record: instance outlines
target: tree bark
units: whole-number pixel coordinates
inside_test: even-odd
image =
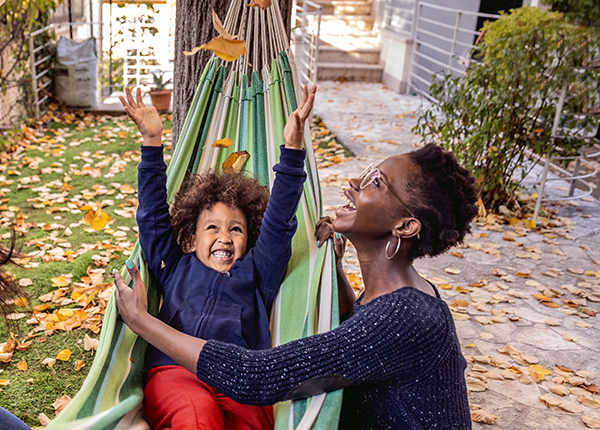
[[[209,51],[201,50],[194,55],[188,56],[183,54],[183,50],[190,51],[195,47],[206,43],[219,34],[213,29],[212,18],[212,10],[214,9],[220,19],[224,22],[231,0],[178,0],[176,8],[175,57],[173,87],[173,150],[176,145],[200,78],[207,63],[213,54]],[[291,22],[292,0],[278,0],[283,20],[286,26],[286,33],[289,40]]]

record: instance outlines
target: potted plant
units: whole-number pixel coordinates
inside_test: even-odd
[[[157,109],[158,112],[166,112],[170,106],[172,94],[172,90],[164,88],[171,82],[171,79],[164,81],[164,71],[160,71],[156,72],[152,72],[153,80],[153,87],[149,92],[152,102],[153,106]]]

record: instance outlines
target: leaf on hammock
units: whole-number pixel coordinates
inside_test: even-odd
[[[236,174],[241,172],[247,160],[249,159],[250,155],[246,150],[232,153],[223,163],[222,167],[223,173],[228,174]]]
[[[264,10],[270,6],[271,6],[271,0],[251,0],[253,1],[249,4],[245,4],[246,6],[251,7],[259,6],[260,7]]]
[[[211,146],[213,147],[220,148],[226,148],[230,147],[233,143],[229,138],[222,138],[224,139],[215,140],[217,141],[213,142]]]
[[[218,16],[214,10],[213,8],[212,12],[212,16],[213,26],[220,36],[227,40],[233,40],[237,39],[238,36],[232,35],[226,31]]]

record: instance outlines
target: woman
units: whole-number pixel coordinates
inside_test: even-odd
[[[6,319],[7,315],[11,314],[15,309],[14,301],[19,297],[27,295],[24,291],[12,278],[7,276],[3,267],[9,263],[14,263],[14,259],[22,257],[15,249],[15,237],[14,231],[8,248],[0,244],[0,314],[4,319],[8,327],[15,323]],[[16,430],[31,429],[26,424],[4,409],[0,406],[0,427],[4,430]]]
[[[213,387],[241,403],[263,405],[345,388],[339,427],[343,429],[447,429],[471,429],[464,373],[466,363],[462,355],[449,309],[433,285],[421,277],[413,266],[414,259],[439,254],[462,241],[476,212],[474,180],[467,171],[459,166],[454,156],[434,145],[428,145],[416,151],[388,158],[376,167],[370,166],[356,179],[350,180],[350,188],[345,193],[348,204],[337,209],[335,222],[325,219],[318,225],[317,237],[321,243],[333,234],[339,260],[346,236],[356,248],[365,287],[364,293],[355,304],[347,280],[343,276],[340,284],[341,312],[351,308],[348,316],[337,329],[266,350],[253,351],[213,340],[204,341],[178,332],[146,313],[146,295],[137,268],[129,269],[134,281],[132,289],[127,288],[117,271],[115,277],[117,306],[125,323],[136,333]]]

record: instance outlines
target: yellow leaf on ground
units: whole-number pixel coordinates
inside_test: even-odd
[[[546,403],[551,406],[557,406],[561,403],[561,399],[560,399],[556,397],[551,394],[545,394],[547,395],[540,396],[539,399],[540,400]]]
[[[74,370],[78,372],[84,367],[85,363],[84,364],[83,360],[76,360],[74,366]]]
[[[21,371],[25,372],[29,369],[28,368],[27,364],[25,360],[21,361],[19,361],[17,365],[17,369],[21,370]]]
[[[534,364],[533,364],[529,366],[530,374],[535,373],[537,376],[537,382],[545,379],[545,376],[548,375],[552,374],[552,371],[547,369],[540,365]],[[532,376],[535,381],[536,377],[532,374]]]
[[[594,429],[600,429],[600,418],[595,418],[590,416],[584,415],[583,415],[581,419],[587,427]]]
[[[53,286],[58,287],[64,287],[68,286],[71,282],[72,281],[65,276],[67,275],[60,275],[60,276],[53,278],[51,278],[52,283],[53,281]]]
[[[565,386],[563,385],[556,385],[548,387],[548,390],[557,395],[561,396],[565,396],[571,394],[570,390]]]
[[[213,147],[220,148],[226,148],[230,147],[233,143],[229,138],[222,138],[213,142],[211,146]]]
[[[575,413],[580,413],[584,411],[583,407],[574,403],[570,402],[562,402],[557,406],[560,408],[568,412]]]
[[[59,360],[63,361],[67,361],[69,360],[71,355],[71,351],[68,349],[64,349],[57,354],[56,359]]]
[[[8,386],[10,383],[10,381],[6,379],[0,379],[0,386]]]
[[[571,335],[567,333],[564,333],[562,337],[563,337],[564,340],[575,342],[577,341],[577,339]]]
[[[51,421],[44,413],[40,413],[38,416],[38,420],[39,420],[42,426],[44,426],[48,425]]]
[[[27,299],[24,297],[18,297],[15,301],[15,305],[19,307],[26,307],[28,304]]]

